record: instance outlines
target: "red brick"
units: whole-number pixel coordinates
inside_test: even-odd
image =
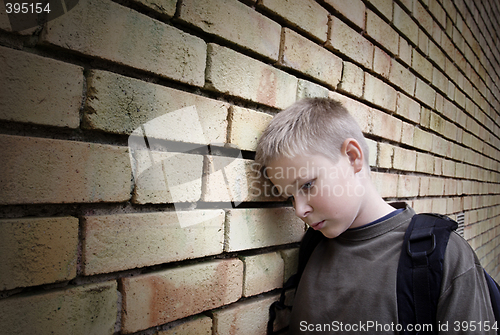
[[[41,42],[67,49],[86,55],[107,60],[149,72],[157,75],[197,86],[203,86],[206,61],[206,43],[199,38],[185,33],[178,29],[148,17],[137,12],[107,0],[80,0],[77,6],[68,13],[48,22],[41,35]]]
[[[237,301],[242,296],[243,270],[243,263],[236,259],[224,259],[194,264],[134,277],[122,278],[123,305],[122,324],[122,332],[129,333],[163,324]]]
[[[297,33],[285,27],[283,34],[283,40],[280,60],[280,64],[284,66],[298,71],[321,82],[331,88],[335,89],[340,81],[342,72],[342,60],[337,56],[322,47],[303,37]],[[315,57],[311,57],[314,53]]]
[[[77,128],[80,123],[79,111],[81,106],[84,80],[82,67],[69,64],[36,55],[7,48],[0,46],[0,81],[3,85],[0,91],[0,119],[21,122],[72,128]]]
[[[281,29],[280,25],[249,7],[236,0],[186,0],[181,2],[180,11],[180,19],[199,28],[208,33],[235,43],[247,49],[258,53],[274,61],[278,60]]]
[[[130,189],[131,169],[129,155],[125,147],[62,140],[4,135],[0,135],[0,155],[4,161],[3,172],[0,176],[0,184],[3,190],[0,196],[0,204],[42,203],[117,202],[130,200]]]

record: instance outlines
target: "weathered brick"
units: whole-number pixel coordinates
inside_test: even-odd
[[[390,144],[382,142],[381,141],[378,145],[378,162],[377,167],[389,169],[393,167],[394,149],[394,147]]]
[[[299,248],[294,248],[290,249],[280,250],[281,257],[283,258],[284,264],[284,277],[283,282],[286,282],[290,277],[296,273],[297,273],[298,265],[299,252]]]
[[[420,119],[420,107],[419,103],[402,93],[398,92],[397,94],[396,113],[415,123],[419,123]]]
[[[445,55],[438,46],[437,44],[431,41],[429,44],[429,58],[436,63],[437,66],[443,71],[445,70],[446,64],[446,57]]]
[[[206,45],[204,41],[197,37],[185,33],[173,27],[152,19],[135,11],[106,0],[81,0],[78,5],[66,14],[48,22],[41,36],[41,42],[72,50],[87,55],[105,59],[186,83],[197,86],[203,86],[206,61]]]
[[[330,91],[326,88],[322,86],[312,82],[302,79],[298,79],[297,91],[297,95],[296,99],[299,100],[304,98],[315,97],[328,97]],[[345,76],[345,66],[343,73]],[[339,87],[342,85],[340,83]]]
[[[369,152],[369,165],[372,166],[376,166],[377,164],[378,150],[378,146],[376,141],[370,139],[366,139],[367,144]],[[367,154],[365,153],[364,153],[365,155]]]
[[[18,287],[32,286],[70,280],[76,276],[78,237],[78,219],[71,217],[54,217],[52,218],[25,218],[0,220],[0,266],[0,290],[6,290]]]
[[[304,233],[304,223],[294,215],[294,210],[291,208],[268,208],[264,209],[232,209],[227,211],[225,233],[225,251],[229,252],[264,247],[289,243],[299,242]]]
[[[235,303],[227,308],[222,309],[211,312],[214,322],[214,335],[236,335],[259,334],[265,334],[268,320],[269,320],[269,308],[271,304],[279,299],[278,295],[266,296]],[[279,319],[279,315],[275,323],[275,330],[283,328],[288,322],[288,320]]]
[[[145,136],[174,141],[205,144],[214,143],[222,143],[226,142],[228,104],[196,95],[104,71],[92,70],[89,75],[87,83],[88,91],[84,119],[84,127],[118,134],[132,134],[136,129],[136,134],[141,137]]]
[[[397,55],[399,47],[399,35],[389,24],[384,21],[376,14],[370,10],[367,10],[367,20],[366,24],[367,28],[367,34],[374,39],[383,46],[389,50],[392,54]]]
[[[399,5],[395,3],[394,6],[394,18],[393,23],[396,28],[400,30],[402,34],[408,38],[413,44],[418,45],[418,35],[419,29],[416,23]]]
[[[429,43],[429,38],[423,30],[419,29],[418,34],[418,47],[421,51],[423,54],[428,55]]]
[[[274,289],[282,287],[284,275],[284,262],[278,252],[249,256],[242,256],[241,258],[244,263],[244,273],[243,296],[247,297],[270,291]]]
[[[415,91],[415,98],[416,98],[424,103],[428,106],[432,108],[434,107],[436,94],[435,90],[428,85],[428,84],[424,82],[419,78],[417,78],[416,86]]]
[[[330,92],[329,96],[330,98],[341,102],[342,104],[349,112],[354,118],[364,133],[372,133],[373,129],[372,120],[372,110],[366,105],[358,101],[345,96],[340,94],[336,92]]]
[[[447,13],[445,11],[441,6],[441,5],[438,1],[434,0],[429,0],[429,8],[431,12],[436,18],[437,20],[443,27],[446,26],[446,17]]]
[[[327,37],[328,11],[313,0],[289,0],[285,2],[280,0],[260,0],[258,4],[275,14],[282,17],[291,24],[295,26],[304,32],[320,40],[321,42],[325,42]]]
[[[416,152],[414,151],[398,147],[394,147],[394,156],[393,165],[394,169],[400,170],[411,171],[415,171],[416,163]]]
[[[372,133],[383,138],[396,141],[400,141],[402,134],[402,121],[388,114],[372,108],[372,119],[373,129]]]
[[[420,178],[416,176],[408,175],[399,175],[398,182],[397,196],[400,197],[415,197],[419,195]]]
[[[431,34],[433,29],[433,19],[427,11],[425,7],[419,2],[421,1],[414,1],[413,4],[414,4],[413,9],[413,15],[417,21],[424,29],[427,33]]]
[[[329,24],[330,26],[328,39],[326,47],[339,52],[352,59],[356,62],[367,68],[372,68],[373,64],[373,53],[374,47],[372,43],[368,41],[365,37],[353,29],[336,17],[332,16]]]
[[[236,0],[189,0],[181,2],[179,19],[197,27],[208,33],[235,43],[247,49],[258,53],[268,58],[276,61],[278,59],[281,29],[280,25],[251,8]],[[301,10],[301,14],[305,13]]]
[[[416,82],[416,76],[407,68],[403,65],[396,61],[393,61],[391,65],[390,73],[389,77],[389,81],[404,90],[407,94],[412,95],[414,94]]]
[[[396,105],[396,90],[392,87],[375,77],[368,73],[365,73],[365,87],[364,91],[363,98],[372,103],[387,110],[391,111],[395,111]]]
[[[209,56],[207,70],[207,80],[211,89],[252,101],[265,104],[274,107],[282,109],[287,107],[295,101],[297,89],[297,78],[275,68],[230,49],[214,44],[208,44],[208,51]],[[337,82],[340,80],[340,73]],[[341,68],[336,70],[341,71]]]
[[[229,117],[229,127],[228,142],[235,145],[238,148],[242,150],[250,150],[255,151],[258,140],[272,118],[271,115],[231,105]]]
[[[163,0],[159,1],[155,0],[133,0],[133,1],[145,6],[162,15],[164,15],[170,18],[174,16],[176,11],[177,0]]]
[[[139,204],[154,203],[154,204],[163,203],[194,202],[199,200],[202,192],[203,156],[190,154],[162,152],[154,151],[147,149],[138,149],[133,151],[131,157],[133,161],[134,183],[134,189],[132,201]]]
[[[380,195],[385,198],[390,197],[396,197],[397,193],[398,175],[394,174],[376,172],[372,172],[371,177],[376,188]]]
[[[389,0],[368,0],[368,2],[372,4],[377,10],[381,12],[381,13],[387,20],[392,21],[393,17],[393,2]]]
[[[210,317],[203,315],[199,315],[190,320],[174,326],[167,330],[160,331],[156,334],[158,335],[212,335],[212,320]]]
[[[285,27],[283,34],[282,50],[280,60],[280,64],[284,66],[298,71],[317,80],[331,88],[335,89],[340,81],[342,73],[342,60],[337,56],[322,47],[303,37],[297,33]],[[314,54],[314,59],[310,56]]]
[[[409,145],[413,145],[414,131],[414,125],[407,123],[403,122],[402,127],[402,132],[401,143]]]
[[[242,296],[243,270],[243,263],[236,259],[226,259],[200,263],[147,274],[139,276],[125,278],[121,279],[123,299],[122,332],[130,333],[162,324],[218,307],[237,301]]]
[[[417,152],[416,157],[416,171],[424,173],[431,174],[434,172],[434,157],[428,154],[424,153]]]
[[[391,57],[381,49],[377,47],[375,47],[373,63],[373,70],[377,73],[381,75],[386,78],[389,78],[389,75],[392,63],[391,61]]]
[[[347,3],[343,0],[325,0],[325,4],[326,3],[331,6],[337,11],[359,27],[364,30],[365,28],[365,15],[366,17],[365,11],[366,7],[364,3],[360,0],[352,0]]]
[[[412,56],[412,68],[416,70],[419,74],[429,81],[432,81],[433,66],[432,65],[417,49],[413,49]]]
[[[342,80],[338,86],[338,90],[352,94],[358,97],[361,97],[363,93],[364,81],[364,73],[363,69],[352,63],[348,62],[344,62],[344,65],[342,75]]]
[[[446,179],[440,178],[432,177],[430,178],[429,187],[429,195],[434,196],[442,196],[444,192],[444,180]]]
[[[399,54],[398,52],[399,59],[409,66],[411,65],[411,61],[412,47],[406,40],[404,37],[400,36],[399,39]]]
[[[448,79],[439,69],[434,67],[433,69],[432,80],[432,85],[434,86],[441,91],[441,92],[446,93],[448,89]]]
[[[84,80],[82,67],[69,64],[36,55],[7,48],[0,46],[0,82],[4,83],[0,92],[0,119],[21,122],[72,128],[77,128],[80,123],[79,110],[81,106]]]
[[[0,135],[0,156],[4,161],[3,171],[0,175],[0,183],[2,190],[0,197],[0,204],[49,203],[102,202],[120,202],[130,199],[130,190],[131,168],[127,148],[115,146],[62,140],[4,135]]]
[[[0,326],[4,334],[72,334],[77,335],[100,334],[114,334],[115,323],[117,318],[117,304],[118,298],[116,281],[93,284],[34,294],[15,296],[0,300]]]
[[[222,253],[224,238],[223,228],[225,213],[221,210],[198,210],[194,211],[185,211],[88,216],[84,217],[83,236],[83,257],[84,263],[83,270],[85,275],[91,275],[99,273],[105,273],[200,257]]]

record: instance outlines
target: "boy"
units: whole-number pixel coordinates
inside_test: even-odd
[[[292,199],[296,215],[312,228],[321,232],[326,238],[319,243],[311,255],[300,281],[295,296],[288,334],[319,333],[368,333],[395,334],[399,331],[396,294],[396,274],[405,231],[415,211],[403,203],[389,205],[380,197],[371,181],[368,160],[368,148],[359,126],[339,102],[322,98],[312,98],[299,101],[277,115],[271,122],[259,140],[255,160],[261,164],[266,175],[283,196]],[[465,240],[452,232],[445,254],[442,283],[436,317],[441,333],[495,334],[493,330],[470,331],[469,324],[493,326],[495,320],[483,271],[475,254]]]

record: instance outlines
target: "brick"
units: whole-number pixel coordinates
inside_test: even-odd
[[[364,30],[366,25],[365,22],[365,18],[366,14],[365,13],[366,7],[364,3],[360,0],[352,0],[347,3],[342,0],[325,0],[325,3],[333,7],[337,11],[353,23],[363,30]]]
[[[396,28],[401,31],[402,34],[410,40],[413,44],[418,45],[418,34],[419,30],[418,26],[408,14],[398,5],[394,3],[394,18],[393,23]]]
[[[434,0],[429,0],[429,8],[431,12],[440,24],[442,27],[446,26],[446,17],[447,13],[445,11],[441,6],[441,5],[438,1]]]
[[[416,123],[419,123],[420,119],[420,104],[409,97],[399,92],[397,93],[396,112],[397,114],[402,116],[407,119]]]
[[[4,120],[62,127],[77,128],[80,123],[79,111],[81,106],[84,80],[82,67],[69,64],[32,54],[3,47],[0,47],[0,82],[5,83],[0,91],[0,119]]]
[[[372,4],[376,9],[382,13],[382,14],[387,20],[392,21],[393,15],[393,2],[390,0],[369,0],[368,2]]]
[[[435,42],[430,41],[429,46],[429,57],[432,61],[436,63],[436,64],[440,69],[444,71],[446,67],[446,58],[445,54],[441,50]]]
[[[434,67],[433,70],[432,81],[432,85],[436,87],[439,90],[444,93],[446,93],[448,89],[448,81],[449,81],[445,75],[438,69]]]
[[[442,196],[444,193],[444,180],[446,179],[438,178],[430,178],[429,187],[429,195],[434,196]]]
[[[297,33],[285,27],[283,34],[282,52],[280,59],[280,64],[288,68],[293,69],[319,81],[333,89],[336,88],[341,79],[342,71],[342,60],[337,56],[322,47],[303,37]],[[314,59],[310,55],[315,55]]]
[[[403,122],[402,128],[402,132],[401,143],[409,145],[413,145],[414,132],[414,128],[415,128],[413,125]]]
[[[257,142],[263,132],[272,118],[271,115],[240,107],[235,106],[231,106],[229,117],[229,135],[228,133],[229,143],[233,144],[242,150],[249,150],[254,151],[256,150]]]
[[[412,68],[422,76],[429,81],[432,81],[433,66],[432,65],[425,57],[416,50],[418,49],[413,49],[412,56]]]
[[[236,0],[190,0],[181,2],[179,14],[179,19],[185,22],[193,25],[201,29],[205,32],[227,40],[245,48],[253,51],[275,61],[279,60],[278,59],[281,29],[280,25],[251,8]]]
[[[398,180],[398,175],[394,174],[376,172],[372,172],[371,177],[374,184],[381,197],[385,198],[392,197],[396,197]]]
[[[344,62],[344,64],[342,76],[342,80],[338,86],[338,90],[344,92],[352,94],[358,97],[361,97],[363,93],[364,79],[364,72],[361,68],[354,64],[349,62]]]
[[[413,4],[414,4],[413,9],[413,15],[417,21],[423,28],[427,33],[431,34],[433,30],[433,19],[429,13],[428,13],[426,8],[418,1],[414,1]]]
[[[418,34],[418,47],[421,51],[423,54],[428,55],[429,49],[429,38],[423,30],[419,29]]]
[[[131,157],[133,158],[134,188],[132,202],[140,204],[146,204],[151,203],[155,204],[164,203],[195,202],[200,199],[202,190],[203,160],[203,156],[190,154],[162,152],[154,151],[147,149],[137,149],[132,152]]]
[[[347,97],[336,92],[330,92],[329,96],[330,98],[341,102],[342,104],[349,112],[354,118],[364,133],[372,133],[372,113],[371,108],[360,102],[356,100]]]
[[[364,99],[382,108],[386,109],[390,111],[395,111],[396,105],[396,90],[390,86],[379,79],[373,76],[368,73],[365,73],[365,88],[363,96]]]
[[[185,322],[175,326],[167,330],[159,331],[156,335],[190,335],[194,334],[199,335],[212,335],[212,319],[209,317],[204,315],[200,315],[191,320]]]
[[[390,115],[380,111],[373,109],[372,112],[372,117],[373,131],[372,133],[383,138],[399,142],[401,140],[402,132],[402,121]]]
[[[369,155],[369,165],[373,167],[377,165],[378,150],[378,146],[376,141],[370,139],[366,139],[367,147],[368,145]],[[365,155],[367,154],[365,153],[364,153]]]
[[[229,104],[173,89],[104,71],[92,70],[89,74],[87,83],[88,91],[83,124],[85,128],[98,130],[116,134],[133,134],[135,129],[139,137],[148,136],[173,141],[204,144],[225,142],[227,134],[227,119]],[[147,133],[142,133],[143,128]],[[185,129],[190,129],[189,133]]]
[[[284,275],[284,262],[278,252],[249,256],[240,257],[244,263],[244,273],[243,296],[247,297],[270,291],[274,289],[282,287]]]
[[[430,126],[430,115],[431,111],[423,106],[421,108],[421,112],[420,116],[421,116],[420,120],[420,124],[424,127],[429,128]]]
[[[322,42],[325,42],[327,37],[328,11],[313,0],[289,0],[285,2],[280,0],[260,0],[258,4],[275,14],[283,18],[292,25]]]
[[[411,66],[411,62],[412,46],[403,38],[405,37],[400,36],[399,39],[399,50],[398,55],[400,60],[404,62],[407,66]]]
[[[243,271],[243,263],[236,259],[227,259],[223,260],[216,260],[184,266],[133,277],[121,278],[123,299],[122,332],[127,334],[166,323],[234,302],[240,298],[242,293]]]
[[[227,211],[225,231],[225,251],[230,252],[271,246],[296,242],[300,241],[304,233],[304,223],[294,215],[294,210],[291,208],[268,208],[264,209],[232,209]]]
[[[374,47],[372,43],[370,42],[362,35],[337,18],[332,16],[328,26],[330,26],[328,40],[326,46],[328,48],[337,51],[353,60],[366,68],[372,68],[373,64],[373,53]]]
[[[389,77],[389,81],[395,85],[399,87],[407,93],[407,94],[412,95],[414,94],[416,82],[416,78],[414,74],[410,72],[410,70],[403,65],[395,61],[391,63],[391,68]]]
[[[378,153],[378,162],[377,167],[391,169],[393,166],[394,150],[394,146],[391,146],[393,145],[382,142],[381,141],[378,145],[379,148]]]
[[[326,88],[322,86],[312,82],[302,79],[298,79],[297,91],[297,95],[296,99],[299,100],[304,98],[315,97],[323,97],[327,98],[330,91]],[[343,72],[345,75],[345,66]]]
[[[206,45],[204,41],[197,37],[185,33],[178,29],[155,20],[130,9],[106,0],[81,0],[78,5],[69,12],[54,20],[49,21],[41,36],[41,43],[53,45],[67,49],[86,55],[107,60],[149,72],[167,78],[180,81],[187,84],[198,86],[203,86],[206,61]]]
[[[130,190],[131,168],[127,150],[123,147],[81,142],[40,138],[4,135],[0,135],[0,155],[4,161],[3,171],[0,177],[1,192],[0,199],[1,204],[45,203],[110,202],[122,202],[130,199]]]
[[[428,154],[424,153],[417,152],[416,157],[416,172],[420,172],[429,174],[433,174],[434,170],[434,157]]]
[[[230,49],[214,44],[208,44],[208,50],[209,54],[207,70],[207,79],[209,88],[216,91],[267,105],[273,107],[282,109],[287,107],[292,104],[295,100],[297,89],[297,78],[273,67],[238,53]]]
[[[0,300],[0,327],[5,334],[72,334],[77,335],[100,334],[114,334],[115,323],[117,318],[117,304],[118,298],[116,281],[98,283],[34,294],[15,296]]]
[[[0,290],[6,290],[21,287],[40,285],[74,279],[76,275],[78,239],[78,219],[71,217],[55,217],[51,218],[31,218],[9,219],[0,220],[0,252],[2,256],[0,260]]]
[[[297,273],[298,265],[299,252],[299,248],[292,248],[290,249],[280,250],[281,257],[283,258],[284,264],[284,277],[283,282],[286,282],[290,277],[296,273]]]
[[[394,55],[398,55],[399,43],[399,35],[389,24],[384,21],[376,14],[370,10],[367,10],[367,34],[383,46],[388,49],[388,51]]]
[[[399,175],[398,182],[397,196],[400,197],[415,197],[419,195],[420,178],[416,176],[408,175]]]
[[[152,10],[162,15],[164,15],[170,18],[174,16],[176,11],[177,0],[161,0],[161,3],[156,0],[134,0],[134,2],[136,2],[147,7]]]
[[[394,156],[393,165],[394,169],[400,170],[411,171],[415,171],[416,163],[416,152],[414,151],[398,147],[394,147]]]
[[[415,91],[415,98],[416,98],[427,105],[427,106],[432,108],[434,107],[436,94],[435,90],[428,85],[419,78],[417,78],[416,86]]]
[[[221,309],[211,312],[214,322],[214,335],[235,335],[258,334],[266,334],[267,324],[269,317],[269,306],[280,297],[275,295],[251,299],[233,304],[227,308]],[[281,329],[288,323],[277,319],[275,322],[275,329]]]
[[[373,65],[373,70],[377,73],[381,75],[385,78],[389,78],[389,75],[391,67],[391,57],[386,53],[384,51],[377,47],[375,47]]]
[[[184,211],[124,214],[89,216],[84,217],[83,234],[83,271],[85,275],[92,275],[142,267],[182,260],[208,256],[222,253],[224,238],[223,228],[225,215],[222,210],[196,210],[194,211]]]

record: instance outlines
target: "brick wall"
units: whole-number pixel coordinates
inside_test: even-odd
[[[2,161],[0,205],[0,327],[6,334],[264,334],[268,308],[283,282],[295,271],[298,243],[306,227],[275,197],[252,163],[257,139],[274,114],[304,96],[323,96],[341,100],[359,122],[368,140],[373,178],[383,198],[408,202],[419,212],[434,211],[457,218],[464,213],[465,237],[477,252],[484,267],[499,280],[500,196],[500,18],[500,4],[493,0],[240,0],[81,0],[73,9],[41,26],[15,32],[0,4],[0,156]],[[286,324],[286,316],[276,326]]]

